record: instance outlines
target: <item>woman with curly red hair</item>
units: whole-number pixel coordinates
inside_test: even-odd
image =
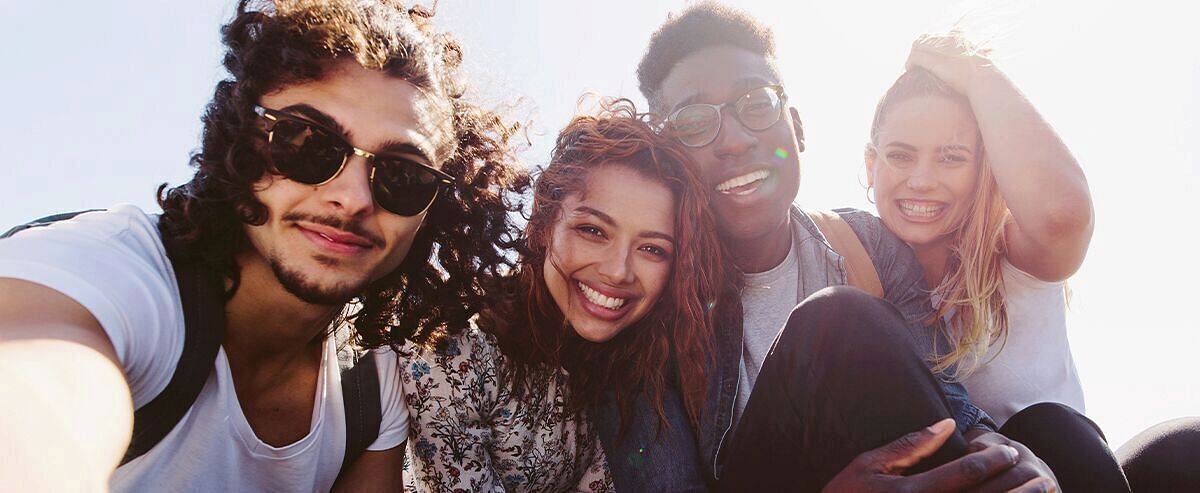
[[[496,301],[478,317],[477,328],[448,338],[435,348],[408,346],[402,357],[402,386],[413,417],[409,441],[410,487],[419,491],[502,489],[510,491],[613,490],[612,480],[594,426],[589,422],[587,410],[611,394],[627,419],[632,400],[645,397],[664,423],[664,393],[677,376],[685,411],[695,427],[705,389],[704,369],[709,356],[712,308],[729,284],[702,186],[686,165],[686,159],[671,141],[657,133],[628,101],[617,101],[596,116],[578,116],[559,134],[550,164],[538,175],[533,205],[523,240],[517,243],[518,267],[498,284],[486,287]]]

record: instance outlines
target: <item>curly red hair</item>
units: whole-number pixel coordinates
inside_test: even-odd
[[[607,102],[597,115],[575,117],[559,134],[550,162],[537,177],[532,208],[521,247],[518,271],[507,290],[509,299],[482,313],[479,326],[497,335],[502,349],[518,363],[518,383],[524,379],[519,375],[536,363],[567,368],[573,396],[569,405],[575,411],[597,402],[607,391],[614,391],[625,429],[634,396],[643,391],[664,425],[662,392],[677,375],[688,417],[696,427],[707,387],[705,372],[712,359],[713,316],[732,268],[723,255],[702,182],[689,168],[687,156],[673,139],[657,133],[649,115],[639,113],[628,99]],[[674,227],[677,246],[668,287],[649,313],[606,343],[593,343],[582,339],[567,324],[544,283],[544,268],[554,226],[562,217],[562,201],[571,194],[586,193],[589,173],[606,166],[624,166],[666,186],[674,196],[677,209]]]

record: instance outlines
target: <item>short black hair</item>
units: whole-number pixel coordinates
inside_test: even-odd
[[[637,71],[640,91],[648,101],[652,111],[663,111],[660,93],[663,81],[679,61],[697,51],[714,46],[727,45],[743,49],[764,56],[773,75],[778,79],[778,71],[775,66],[775,41],[772,31],[745,11],[713,2],[705,2],[692,6],[677,14],[671,15],[657,31],[652,34],[646,52],[639,63]]]

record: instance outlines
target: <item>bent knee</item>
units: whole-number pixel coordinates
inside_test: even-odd
[[[832,286],[820,290],[805,299],[792,310],[782,337],[789,338],[817,338],[828,343],[850,344],[856,346],[883,344],[911,344],[911,336],[908,332],[904,318],[890,303],[875,297],[859,289],[848,286]]]

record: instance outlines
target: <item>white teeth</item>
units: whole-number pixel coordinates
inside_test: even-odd
[[[578,282],[581,291],[590,302],[608,309],[615,310],[619,308],[625,304],[626,300],[622,298],[615,298],[604,295],[589,287],[582,282]]]
[[[759,170],[729,179],[719,184],[714,188],[721,193],[728,193],[729,190],[747,185],[759,181],[764,180],[771,175],[768,170]],[[753,192],[753,190],[746,190],[737,194],[742,195]]]
[[[318,233],[318,235],[330,242],[336,242],[335,240],[328,236],[324,234],[320,233]]]
[[[912,203],[902,202],[899,205],[906,215],[925,217],[932,217],[939,213],[944,209],[945,205],[916,204]]]

